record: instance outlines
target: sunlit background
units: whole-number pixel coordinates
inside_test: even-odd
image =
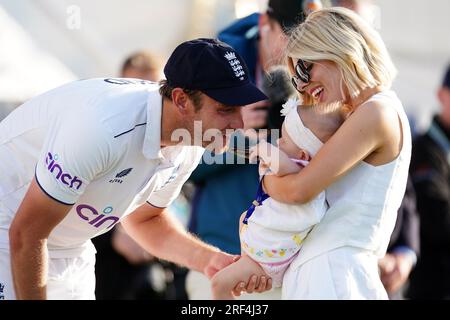
[[[248,0],[100,0],[0,0],[0,118],[16,105],[39,93],[74,79],[117,75],[122,61],[125,56],[138,49],[148,49],[157,54],[163,63],[178,42],[197,37],[212,37],[222,28],[238,17],[243,17],[252,12],[265,10],[266,1]],[[431,0],[426,2],[419,0],[375,0],[374,9],[371,13],[375,24],[385,41],[399,70],[399,75],[394,86],[411,116],[415,120],[419,130],[426,126],[433,111],[438,105],[435,93],[446,65],[450,62],[450,20],[448,16],[450,9],[450,0]]]

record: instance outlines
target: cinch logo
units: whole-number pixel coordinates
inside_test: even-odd
[[[105,228],[111,228],[119,221],[119,217],[113,216],[108,216],[113,210],[113,208],[109,206],[103,209],[102,214],[101,214],[93,207],[89,205],[85,204],[81,204],[76,207],[77,214],[84,220],[88,221],[90,225],[92,225],[97,228],[101,227],[105,222],[109,222],[109,225]]]
[[[124,180],[120,178],[123,178],[129,174],[132,170],[134,168],[129,168],[120,172],[116,175],[114,179],[109,180],[109,183],[120,183],[120,185],[123,181]]]
[[[75,184],[77,190],[81,187],[82,183],[83,182],[76,177],[77,176],[72,177],[69,173],[64,173],[62,166],[61,166],[55,161],[59,159],[57,154],[53,155],[49,152],[48,153],[46,159],[47,168],[50,173],[54,174],[55,170],[57,171],[56,175],[56,179],[60,180],[62,183],[69,186],[69,188],[75,188]]]

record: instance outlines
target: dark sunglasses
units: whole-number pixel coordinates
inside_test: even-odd
[[[298,88],[298,87],[301,81],[304,85],[310,82],[311,75],[310,74],[311,71],[313,66],[313,62],[308,65],[308,67],[306,62],[300,59],[298,59],[297,63],[294,69],[296,74],[292,78],[292,83],[296,90],[300,92],[301,92]]]

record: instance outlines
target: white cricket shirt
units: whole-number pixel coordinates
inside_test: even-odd
[[[145,202],[158,207],[167,207],[178,195],[183,184],[200,161],[204,148],[179,146],[160,148],[162,99],[158,91],[159,85],[148,81],[124,79],[92,79],[73,82],[43,94],[20,106],[0,123],[0,248],[9,248],[8,229],[32,179],[36,177],[38,184],[47,195],[57,201],[73,206],[61,223],[51,232],[48,242],[50,257],[71,257],[79,254],[88,247],[92,249],[89,239],[109,230],[123,217]]]

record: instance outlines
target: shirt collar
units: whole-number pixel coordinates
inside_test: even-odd
[[[147,117],[143,148],[144,157],[150,160],[160,160],[160,168],[166,168],[173,167],[179,156],[183,156],[188,149],[193,147],[172,146],[161,148],[161,129],[162,115],[163,99],[158,90],[159,88],[154,91],[150,92],[147,102]],[[203,153],[204,149],[200,147]]]
[[[156,91],[150,93],[147,102],[147,121],[146,125],[144,141],[143,146],[143,152],[144,156],[148,159],[164,159],[164,158],[161,152],[161,131],[162,109],[162,98],[157,89]]]

